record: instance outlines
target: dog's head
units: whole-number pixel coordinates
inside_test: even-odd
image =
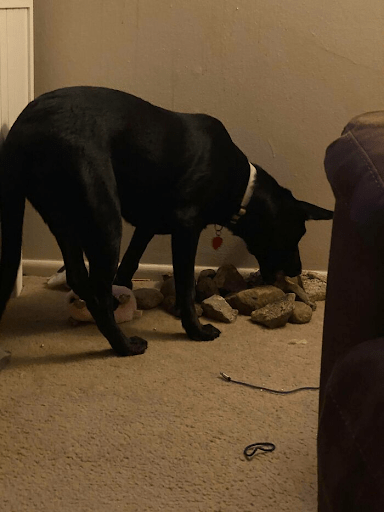
[[[309,220],[328,220],[333,218],[333,212],[306,202],[295,199],[290,191],[282,187],[264,170],[257,166],[258,172],[256,186],[251,200],[247,208],[247,212],[238,222],[233,231],[235,235],[241,236],[246,243],[249,251],[255,256],[259,263],[261,275],[266,283],[273,283],[280,274],[292,277],[299,275],[302,269],[298,245],[306,231],[305,222]]]

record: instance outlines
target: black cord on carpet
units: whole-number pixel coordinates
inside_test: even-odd
[[[247,383],[245,382],[234,380],[228,375],[222,372],[220,372],[221,377],[226,381],[242,385],[244,386],[274,394],[284,395],[291,394],[301,391],[318,391],[320,387],[314,387],[308,386],[297,388],[290,390],[277,390]],[[249,460],[256,454],[258,450],[266,452],[273,452],[276,447],[273,443],[265,442],[259,442],[248,445],[243,452],[245,457]]]
[[[234,380],[229,376],[221,371],[220,374],[225,381],[231,382],[256,389],[261,391],[265,391],[274,394],[280,394],[285,395],[295,393],[301,391],[318,391],[320,387],[311,387],[309,386],[297,388],[290,390],[285,391],[283,390],[277,390],[264,387],[255,385],[240,381]]]
[[[271,452],[275,450],[276,446],[272,443],[266,442],[262,442],[264,443],[254,443],[250,445],[249,445],[245,448],[243,453],[248,460],[250,459],[256,454],[257,450],[260,450],[266,452]]]

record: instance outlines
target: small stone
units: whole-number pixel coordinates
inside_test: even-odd
[[[295,294],[289,292],[285,297],[262,308],[254,311],[251,316],[252,321],[263,325],[269,328],[277,328],[285,326],[293,311],[295,303]]]
[[[161,304],[164,298],[163,294],[158,290],[154,288],[141,288],[133,291],[137,302],[137,309],[147,310],[152,309],[156,307]]]
[[[212,319],[228,323],[234,322],[237,318],[238,312],[236,309],[232,309],[225,299],[219,295],[213,295],[213,296],[203,301],[202,304],[203,311],[205,316]]]
[[[293,345],[306,345],[308,343],[307,340],[303,339],[302,340],[298,340],[294,339],[295,340],[291,340],[288,344]]]
[[[242,276],[238,271],[235,266],[231,264],[227,264],[220,267],[217,272],[215,277],[213,279],[219,289],[221,294],[224,295],[231,293],[236,293],[241,291],[247,289],[247,284]]]
[[[0,349],[0,370],[1,370],[6,367],[6,366],[9,362],[11,358],[11,353],[8,351],[6,351],[1,348]]]
[[[165,297],[162,303],[162,305],[163,309],[169,313],[177,318],[180,318],[180,311],[175,308],[176,297],[171,295]]]
[[[203,277],[198,280],[196,287],[196,298],[197,302],[201,302],[206,299],[214,295],[220,295],[219,289],[216,284],[214,280],[210,277]]]
[[[299,286],[299,281],[298,277],[290,277],[283,275],[279,276],[277,280],[275,281],[274,286],[275,286],[283,290],[284,292],[289,293],[292,286]],[[295,293],[297,292],[293,292],[291,293]]]
[[[326,298],[326,286],[327,288],[326,278],[312,272],[304,272],[302,275],[304,289],[308,296],[310,300],[314,302],[319,301],[324,301]]]
[[[208,277],[212,279],[216,276],[216,271],[212,269],[206,269],[202,271],[201,271],[198,278],[198,282],[202,279]]]
[[[289,319],[289,322],[295,324],[302,324],[310,322],[310,321],[312,317],[313,311],[311,307],[303,302],[296,301],[294,309]]]
[[[164,275],[163,278],[164,281],[161,286],[160,291],[164,297],[171,296],[169,295],[174,296],[176,295],[174,277],[171,275]]]
[[[200,317],[203,315],[203,309],[201,305],[202,304],[196,304],[195,302],[195,308],[197,316]]]
[[[249,288],[253,288],[265,284],[263,278],[262,278],[260,270],[258,270],[258,271],[250,273],[248,277],[245,280]]]
[[[299,300],[308,305],[314,310],[316,309],[316,304],[311,301],[303,287],[301,276],[291,278],[286,276],[282,276],[273,284],[282,290],[286,293],[296,293],[296,299]]]
[[[230,306],[238,310],[240,314],[247,315],[249,316],[254,310],[259,309],[285,296],[284,292],[280,289],[271,285],[265,285],[245,290],[233,295],[227,296],[226,299]]]
[[[322,273],[314,271],[303,271],[302,276],[302,277],[310,279],[317,279],[325,283],[327,283],[327,276]]]

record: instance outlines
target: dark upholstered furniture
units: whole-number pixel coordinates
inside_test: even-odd
[[[327,297],[324,326],[319,409],[318,454],[319,512],[384,512],[384,112],[373,112],[356,117],[348,124],[339,138],[328,147],[325,160],[325,169],[336,199],[329,264]]]

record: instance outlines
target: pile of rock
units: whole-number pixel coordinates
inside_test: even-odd
[[[203,315],[214,320],[230,323],[235,321],[238,314],[250,316],[252,321],[270,328],[283,327],[287,322],[294,323],[306,323],[310,321],[317,301],[325,300],[326,286],[326,278],[316,272],[304,272],[301,276],[294,278],[281,278],[273,285],[265,285],[259,272],[251,273],[247,278],[243,277],[233,265],[224,265],[216,271],[211,269],[203,270],[198,277],[196,285],[196,311],[199,316]],[[149,309],[160,305],[171,314],[179,316],[175,303],[175,287],[174,280],[171,275],[163,276],[164,281],[160,289],[140,289],[134,292],[136,297],[138,309]]]

